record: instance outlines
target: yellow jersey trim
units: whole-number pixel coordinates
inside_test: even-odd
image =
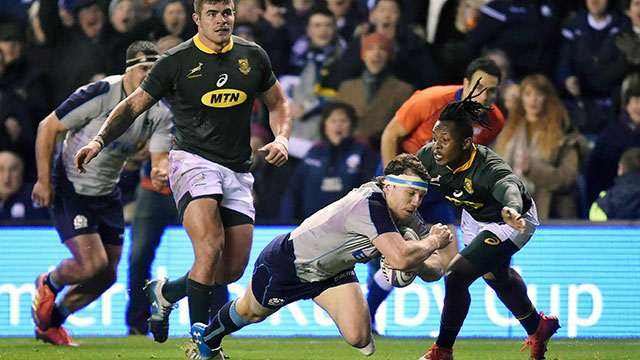
[[[452,169],[448,166],[446,167],[450,170],[453,171],[453,175],[459,172],[464,171],[470,168],[474,160],[477,153],[477,149],[475,145],[476,144],[472,144],[473,148],[470,158],[467,162],[458,168],[454,170]]]
[[[218,54],[218,52],[210,48],[203,44],[201,40],[199,38],[199,34],[196,34],[193,38],[194,43],[197,48],[202,51],[208,54]],[[232,49],[234,44],[233,37],[231,37],[230,40],[229,44],[228,44],[219,52],[221,53],[225,53],[231,50]]]

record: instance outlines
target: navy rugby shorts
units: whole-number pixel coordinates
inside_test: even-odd
[[[314,282],[303,282],[297,276],[294,262],[295,258],[293,248],[293,243],[289,238],[290,234],[284,234],[277,237],[266,246],[260,254],[255,264],[251,281],[253,295],[262,306],[273,309],[279,308],[293,302],[303,299],[313,299],[329,288],[344,284],[359,281],[353,268],[347,269],[325,280]]]

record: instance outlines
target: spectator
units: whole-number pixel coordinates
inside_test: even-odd
[[[484,52],[483,56],[493,60],[500,69],[501,73],[501,78],[500,82],[498,86],[498,90],[496,99],[496,103],[501,110],[505,113],[504,100],[504,93],[514,81],[512,78],[511,62],[510,61],[507,54],[503,51],[499,49],[490,49]]]
[[[626,77],[622,85],[621,94],[623,107],[618,121],[607,125],[601,134],[585,165],[585,172],[586,187],[585,204],[590,204],[594,202],[600,192],[612,186],[616,175],[617,165],[624,151],[631,147],[640,147],[640,73],[632,73]]]
[[[238,35],[249,26],[253,27],[254,41],[261,45],[268,54],[271,60],[273,70],[276,76],[280,76],[286,74],[289,68],[289,61],[291,50],[291,45],[284,18],[281,13],[281,8],[274,5],[269,1],[265,1],[265,8],[262,7],[259,0],[240,0],[235,1],[236,15],[236,25],[235,30]]]
[[[45,208],[40,207],[33,203],[31,199],[31,192],[33,183],[23,183],[24,164],[18,155],[10,151],[0,151],[0,221],[11,220],[43,220],[48,218],[48,214]]]
[[[165,5],[162,12],[162,23],[156,35],[158,38],[170,34],[178,36],[185,40],[195,35],[196,31],[194,23],[191,19],[190,12],[184,2],[180,0],[168,0]]]
[[[606,191],[601,192],[598,199],[592,204],[589,216],[589,219],[593,221],[603,221],[615,219],[628,220],[636,220],[640,219],[640,186],[637,185],[640,183],[640,148],[637,147],[628,149],[624,152],[618,164],[617,177],[615,178],[614,185]]]
[[[321,110],[324,104],[336,95],[336,91],[326,87],[326,80],[331,67],[341,55],[346,47],[344,40],[337,35],[335,17],[329,10],[322,8],[313,11],[308,18],[307,32],[296,41],[292,49],[290,64],[296,77],[283,80],[283,85],[290,84],[288,93],[291,98],[291,114],[293,119],[291,137],[295,138],[290,150],[291,156],[302,157],[307,149],[295,146],[297,138],[310,144],[320,139],[318,128]]]
[[[512,63],[515,79],[519,80],[530,74],[540,72],[552,77],[555,64],[557,43],[556,42],[559,20],[554,7],[548,0],[533,1],[527,0],[493,0],[481,8],[477,26],[467,35],[467,55],[471,59],[479,56],[485,47],[498,48],[506,52]]]
[[[378,163],[377,155],[363,142],[356,140],[353,136],[353,131],[357,123],[357,116],[353,107],[345,103],[337,102],[325,105],[320,126],[321,141],[313,146],[298,166],[283,197],[281,215],[283,223],[296,224],[327,205],[341,198],[354,188],[358,187],[372,178]]]
[[[360,120],[355,130],[355,136],[367,139],[373,150],[379,152],[381,134],[385,127],[396,111],[413,92],[414,88],[409,84],[397,78],[391,74],[388,68],[388,64],[393,61],[395,54],[390,40],[380,33],[371,33],[364,38],[361,53],[361,57],[365,65],[365,69],[360,77],[342,82],[338,90],[336,100],[345,102],[354,107]]]
[[[28,109],[28,105],[16,95],[0,87],[0,150],[9,150],[18,154],[26,165],[27,169],[33,169],[34,159],[34,141],[35,137],[29,120]],[[0,51],[0,78],[2,78],[6,70],[3,53],[4,52]],[[35,171],[31,170],[27,175],[27,179],[35,179]]]
[[[308,19],[316,7],[316,0],[291,0],[289,1],[270,1],[270,3],[276,7],[278,13],[282,14],[282,20],[289,36],[289,43],[293,44],[302,36],[306,33],[306,28],[308,23]],[[284,7],[278,7],[277,3],[282,3]],[[277,16],[274,12],[273,17]]]
[[[597,55],[603,45],[609,38],[613,38],[624,24],[626,19],[618,12],[613,9],[613,0],[585,0],[586,8],[579,11],[562,30],[563,41],[557,69],[557,78],[559,83],[570,98],[566,104],[572,121],[582,133],[596,137],[602,130],[606,124],[615,118],[615,113],[613,101],[611,97],[613,89],[610,83],[602,76],[597,61]]]
[[[624,0],[624,5],[625,13],[630,20],[630,24],[626,24],[614,38],[609,38],[602,46],[597,58],[600,72],[609,85],[618,88],[625,77],[635,71],[640,71],[640,31],[640,0]],[[614,96],[619,96],[620,92],[615,92]],[[616,105],[621,102],[616,98]]]
[[[346,52],[339,60],[327,83],[328,87],[337,88],[341,82],[347,79],[360,76],[364,68],[360,55],[363,35],[373,32],[380,33],[392,41],[395,51],[396,57],[390,66],[393,74],[400,79],[411,84],[416,88],[422,88],[433,85],[439,82],[440,76],[436,65],[427,49],[425,41],[400,22],[401,6],[399,0],[378,0],[369,15],[369,23],[361,24],[355,31],[354,38]]]
[[[72,11],[76,18],[76,23],[70,27],[64,26],[58,13],[58,0],[40,0],[40,11],[38,15],[40,19],[45,36],[47,45],[55,56],[52,57],[50,66],[54,71],[50,72],[52,91],[52,103],[59,104],[78,88],[89,82],[98,74],[106,74],[107,68],[107,50],[104,44],[106,40],[103,31],[105,27],[105,14],[102,1],[96,0],[76,0]]]
[[[326,0],[327,8],[334,14],[339,35],[348,42],[351,42],[356,26],[366,19],[358,7],[358,4],[352,0]]]
[[[578,214],[576,210],[577,200],[577,182],[582,152],[581,148],[584,138],[571,124],[566,111],[556,93],[551,81],[542,74],[524,77],[520,85],[521,93],[514,110],[510,115],[503,130],[496,140],[495,150],[512,168],[514,172],[522,181],[537,203],[539,219],[556,218],[576,218]]]
[[[26,41],[26,32],[24,27],[20,24],[14,22],[6,23],[0,25],[0,50],[3,54],[5,70],[0,71],[0,87],[12,93],[17,96],[27,104],[28,117],[27,121],[29,128],[34,129],[42,118],[43,118],[51,111],[50,92],[48,85],[48,78],[44,72],[32,64],[31,60],[27,55],[29,47]]]
[[[125,55],[127,47],[134,41],[142,37],[133,30],[137,23],[137,18],[135,12],[135,6],[133,0],[111,0],[109,4],[108,13],[108,17],[109,21],[105,29],[108,34],[104,37],[103,44],[109,52],[106,75],[117,74],[122,74],[125,70],[126,59]]]

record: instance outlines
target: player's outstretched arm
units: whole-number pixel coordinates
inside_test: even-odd
[[[56,140],[56,135],[67,130],[65,126],[60,121],[54,111],[41,121],[38,127],[36,141],[36,163],[38,175],[37,181],[32,192],[32,201],[43,208],[51,205],[54,193],[50,181],[53,152]]]
[[[79,173],[85,173],[83,165],[87,164],[108,144],[123,134],[131,125],[135,119],[157,101],[150,95],[139,87],[136,90],[118,104],[112,111],[98,133],[91,142],[76,152],[74,163]]]
[[[269,120],[271,129],[275,137],[274,141],[265,145],[258,150],[267,153],[265,157],[266,161],[276,166],[282,166],[288,159],[288,149],[291,126],[291,119],[289,103],[280,84],[277,80],[276,83],[268,90],[262,93],[261,96],[269,110]]]

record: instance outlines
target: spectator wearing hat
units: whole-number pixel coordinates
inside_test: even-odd
[[[76,0],[71,9],[76,18],[75,24],[70,27],[64,27],[59,15],[58,0],[40,0],[40,9],[39,16],[46,39],[46,44],[54,55],[51,60],[51,72],[52,102],[58,104],[79,87],[89,82],[98,74],[106,74],[107,68],[108,49],[106,49],[103,31],[106,25],[105,11],[102,2],[98,0]],[[71,7],[71,3],[67,1],[67,6]]]
[[[354,107],[360,120],[355,129],[355,135],[368,140],[371,147],[377,152],[379,148],[381,135],[386,125],[393,116],[398,108],[410,97],[414,90],[413,86],[395,77],[389,70],[388,66],[393,60],[395,55],[391,41],[385,36],[379,33],[371,33],[364,38],[360,54],[365,66],[360,77],[344,81],[340,85],[336,99],[338,101],[342,101]]]

